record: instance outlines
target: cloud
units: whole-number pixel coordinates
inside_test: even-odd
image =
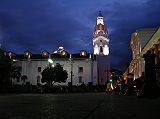
[[[25,51],[25,50],[29,50],[36,53],[45,50],[52,52],[58,48],[58,46],[63,45],[66,50],[72,53],[76,53],[83,49],[93,53],[92,39],[93,35],[93,28],[96,23],[96,18],[99,10],[101,10],[106,24],[109,32],[110,44],[110,51],[111,63],[112,67],[117,67],[123,70],[126,64],[131,60],[130,39],[132,32],[140,28],[149,27],[156,27],[160,26],[160,17],[159,12],[160,0],[154,0],[154,2],[151,0],[125,0],[121,1],[117,0],[108,1],[104,0],[95,1],[91,0],[83,0],[79,1],[71,0],[70,1],[66,0],[57,1],[51,0],[15,0],[17,1],[9,0],[0,0],[0,21],[1,37],[1,41],[6,48],[14,52],[21,53]]]
[[[85,26],[80,25],[77,21],[71,18],[72,16],[68,15],[67,10],[61,6],[61,5],[56,2],[52,2],[52,5],[50,5],[45,1],[30,1],[23,3],[24,1],[23,2],[19,1],[17,4],[13,4],[10,9],[6,9],[9,7],[4,7],[2,11],[3,11],[1,17],[3,21],[0,22],[4,25],[2,27],[5,32],[8,36],[8,37],[4,42],[7,47],[13,50],[17,51],[16,47],[9,47],[10,44],[14,44],[16,46],[21,46],[23,50],[27,48],[33,51],[40,50],[39,48],[39,44],[43,47],[47,46],[50,49],[58,46],[62,44],[66,46],[66,48],[74,48],[73,44],[77,44],[72,42],[72,39],[75,39],[75,37],[78,37],[78,32],[83,30]],[[15,25],[9,25],[14,21],[15,21]],[[2,6],[8,6],[7,2]],[[4,15],[6,16],[8,17],[4,17]]]

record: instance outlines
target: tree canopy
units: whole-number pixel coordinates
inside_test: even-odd
[[[11,78],[13,78],[20,79],[21,75],[21,71],[19,70],[22,69],[18,66],[12,66],[11,69]]]
[[[45,82],[51,86],[53,84],[57,82],[59,83],[63,82],[67,82],[66,81],[68,77],[68,74],[66,70],[65,71],[61,65],[57,63],[55,66],[56,67],[53,67],[49,66],[44,69],[42,73],[42,80],[40,81]]]
[[[27,75],[22,75],[21,78],[21,82],[22,80],[24,85],[25,81],[26,80],[28,79]]]

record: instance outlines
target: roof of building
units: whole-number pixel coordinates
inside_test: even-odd
[[[45,56],[44,56],[41,54],[31,54],[30,57],[30,59],[48,59],[49,57],[55,59],[53,58],[58,59],[67,59],[65,58],[69,59],[70,58],[70,54],[63,55],[59,54],[52,54]],[[86,59],[90,58],[90,54],[89,53],[87,54],[84,56],[83,56],[80,54],[71,54],[71,58],[74,59]],[[19,55],[12,56],[12,59],[20,59],[25,60],[23,59],[28,59],[28,57],[23,54],[17,54]],[[91,53],[91,58],[95,60],[96,58],[96,56],[92,54]]]

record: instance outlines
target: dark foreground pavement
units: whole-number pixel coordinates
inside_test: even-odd
[[[105,93],[85,93],[83,94],[22,94],[4,95],[0,95],[0,119],[156,119],[160,118],[160,98],[156,99],[140,99],[136,97],[130,96],[124,96],[108,95]]]

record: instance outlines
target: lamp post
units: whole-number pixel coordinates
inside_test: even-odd
[[[71,87],[72,89],[73,81],[73,76],[72,78],[73,74],[73,65],[71,60]]]
[[[54,67],[53,61],[50,57],[48,60],[49,64],[49,67]]]
[[[90,53],[89,57],[89,61],[91,61],[91,85],[93,85],[93,63],[94,63],[92,59],[92,55]]]
[[[70,84],[71,92],[72,92],[73,79],[73,61],[71,53],[70,56],[69,60],[71,64],[71,73],[70,71],[71,77],[71,86]]]

